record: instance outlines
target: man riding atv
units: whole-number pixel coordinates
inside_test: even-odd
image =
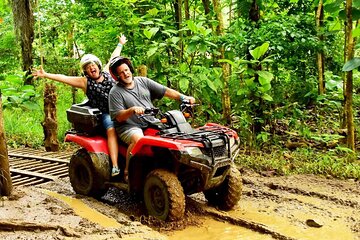
[[[124,174],[125,181],[127,181],[129,163],[131,156],[131,151],[140,138],[144,136],[142,128],[146,127],[147,123],[137,116],[144,114],[145,108],[153,107],[152,100],[161,98],[165,96],[180,101],[187,99],[191,104],[195,103],[195,99],[192,97],[184,96],[177,91],[166,87],[146,77],[133,77],[134,69],[130,60],[127,58],[119,56],[112,59],[110,63],[109,69],[112,76],[118,82],[111,90],[109,94],[109,109],[111,117],[115,123],[115,128],[120,140],[128,144]]]

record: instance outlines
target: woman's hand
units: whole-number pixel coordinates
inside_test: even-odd
[[[127,40],[125,36],[126,35],[121,34],[121,36],[118,36],[119,40],[119,43],[123,45],[127,42]]]
[[[39,69],[34,69],[34,72],[31,74],[33,75],[35,79],[39,77],[45,78],[46,72],[44,71],[42,66],[40,65]]]

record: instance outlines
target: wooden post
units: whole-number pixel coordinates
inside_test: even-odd
[[[44,138],[44,143],[46,151],[58,151],[59,149],[59,143],[57,137],[57,126],[58,128],[56,109],[56,103],[57,99],[56,92],[56,86],[50,83],[46,83],[45,85],[44,96],[44,109],[45,117],[43,122],[42,123],[44,134],[45,140]]]

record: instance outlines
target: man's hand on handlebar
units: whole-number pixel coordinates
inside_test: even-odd
[[[145,110],[143,107],[135,106],[131,107],[131,108],[134,114],[139,115],[140,115],[144,114]]]

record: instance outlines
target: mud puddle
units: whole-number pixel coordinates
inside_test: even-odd
[[[86,219],[103,227],[110,227],[115,228],[123,226],[113,218],[107,216],[90,207],[82,201],[82,200],[67,196],[54,192],[46,190],[43,190],[45,193],[67,204],[73,209],[75,213],[81,217]]]
[[[228,223],[229,222],[220,221],[210,218],[205,218],[202,223],[201,227],[190,226],[183,230],[179,231],[175,231],[174,233],[168,234],[168,239],[171,240],[216,240],[220,239],[225,240],[268,240],[275,239],[269,235],[261,234],[245,228]]]

